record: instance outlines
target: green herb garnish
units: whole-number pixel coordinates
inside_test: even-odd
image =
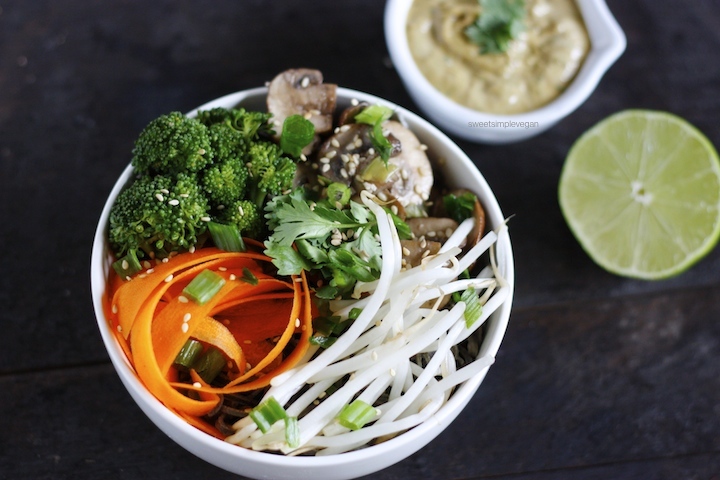
[[[200,305],[204,304],[217,294],[225,283],[225,279],[215,272],[206,269],[202,271],[194,278],[190,282],[183,290],[182,294]]]
[[[303,148],[310,144],[313,140],[315,133],[313,123],[301,115],[296,114],[286,118],[283,124],[280,140],[280,146],[283,152],[294,157],[298,157],[301,155]]]
[[[354,117],[356,122],[371,125],[373,128],[371,139],[373,146],[385,163],[388,161],[392,152],[392,145],[383,133],[382,124],[392,116],[393,112],[389,107],[378,105],[373,105],[366,108]]]
[[[459,195],[448,194],[443,197],[443,203],[448,216],[457,222],[460,223],[466,219],[472,217],[474,213],[475,205],[477,198],[472,192],[465,192]]]
[[[471,41],[479,46],[481,54],[496,54],[505,52],[511,41],[517,37],[525,28],[524,21],[526,13],[524,0],[480,0],[481,11],[476,21],[465,29],[465,34]]]

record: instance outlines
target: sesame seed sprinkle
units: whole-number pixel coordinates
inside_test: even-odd
[[[187,333],[189,329],[189,327],[187,323],[182,323],[181,328],[181,329],[183,333]]]
[[[175,199],[173,199],[169,201],[168,204],[172,206],[176,206],[180,204],[179,200]]]
[[[191,318],[192,317],[191,313],[188,312],[184,314],[183,318],[183,322],[188,322]]]
[[[338,140],[335,138],[334,137],[331,141],[331,145],[336,148],[340,148],[340,144]]]
[[[189,299],[183,295],[179,295],[181,296],[178,296],[178,301],[181,303],[188,303],[189,301]]]
[[[167,276],[164,280],[166,283],[170,283],[173,279],[173,275],[171,274]]]
[[[297,329],[300,325],[300,320],[301,319],[297,318],[295,320],[295,326]]]
[[[194,388],[201,388],[202,386],[200,382],[194,382],[193,385]]]
[[[161,193],[157,193],[155,196],[156,199],[161,202],[164,201],[164,197]]]

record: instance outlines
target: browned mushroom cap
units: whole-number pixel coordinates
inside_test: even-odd
[[[401,152],[391,157],[388,162],[390,173],[383,181],[371,181],[375,188],[367,188],[380,197],[396,198],[405,208],[410,216],[416,216],[424,211],[424,202],[428,200],[431,192],[434,181],[432,166],[428,158],[424,147],[413,132],[399,122],[390,119],[382,125],[388,137],[397,139],[401,145]]]
[[[332,181],[352,185],[357,173],[364,171],[369,164],[376,158],[377,154],[374,150],[372,140],[372,126],[366,124],[351,123],[338,127],[332,135],[322,143],[317,152],[317,168],[319,174]],[[400,144],[396,139],[390,138],[394,152],[400,152]]]
[[[313,123],[316,133],[324,133],[331,130],[333,121],[333,114],[336,107],[337,84],[323,84],[323,77],[320,71],[312,69],[291,69],[278,74],[270,83],[268,87],[267,104],[268,112],[273,114],[273,123],[278,136],[286,117],[296,114],[303,115]]]

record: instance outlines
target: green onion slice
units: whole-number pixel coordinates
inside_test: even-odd
[[[287,418],[287,414],[285,410],[279,402],[273,397],[268,398],[268,399],[252,409],[249,415],[263,433],[267,433],[272,426],[274,424],[278,421]]]
[[[236,252],[243,252],[247,250],[239,229],[234,225],[224,224],[212,221],[208,223],[208,229],[213,241],[218,248],[225,251]]]
[[[225,283],[225,279],[217,273],[207,269],[202,271],[184,288],[182,294],[200,305],[207,303],[222,287]]]
[[[352,430],[358,430],[370,421],[374,420],[377,414],[375,407],[360,399],[356,399],[351,403],[343,408],[338,417],[338,420],[341,425]]]
[[[283,152],[294,157],[299,157],[304,147],[308,145],[313,141],[315,133],[313,123],[299,114],[289,116],[284,120],[280,140],[280,146]]]

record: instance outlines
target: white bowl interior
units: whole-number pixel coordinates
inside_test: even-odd
[[[542,133],[579,107],[592,93],[605,73],[624,51],[626,46],[625,35],[609,10],[604,0],[577,0],[591,41],[591,49],[575,79],[562,94],[550,103],[538,109],[525,113],[506,115],[485,113],[464,106],[452,100],[440,92],[426,79],[417,66],[411,54],[406,33],[406,20],[413,0],[388,0],[384,16],[384,30],[389,53],[395,67],[408,92],[421,110],[440,127],[464,139],[486,143],[505,143],[523,140]],[[484,127],[469,127],[469,122],[505,122],[501,125]],[[508,126],[512,123],[524,122],[538,125],[531,127]]]
[[[142,410],[164,433],[187,450],[210,463],[231,472],[253,478],[308,480],[346,479],[369,474],[398,462],[422,448],[447,427],[469,401],[486,375],[487,369],[463,384],[437,413],[426,422],[384,443],[348,453],[321,457],[293,457],[249,450],[221,441],[194,428],[163,406],[141,383],[110,329],[103,310],[103,297],[111,262],[106,237],[106,228],[109,212],[113,202],[132,174],[132,168],[128,166],[117,181],[108,198],[101,215],[95,235],[91,258],[91,291],[98,327],[112,363],[125,387]],[[416,115],[396,105],[365,93],[338,88],[338,101],[339,105],[348,105],[352,98],[387,105],[394,109],[401,121],[405,122],[428,147],[434,158],[444,158],[448,166],[443,170],[450,185],[472,189],[485,207],[489,228],[497,228],[505,219],[490,187],[468,157],[440,131]],[[511,288],[509,298],[488,318],[480,355],[495,355],[503,339],[510,313],[514,280],[513,256],[508,236],[501,236],[498,245],[499,266]],[[189,113],[216,107],[232,107],[240,105],[253,109],[265,109],[266,88],[257,88],[228,95],[208,103]]]

